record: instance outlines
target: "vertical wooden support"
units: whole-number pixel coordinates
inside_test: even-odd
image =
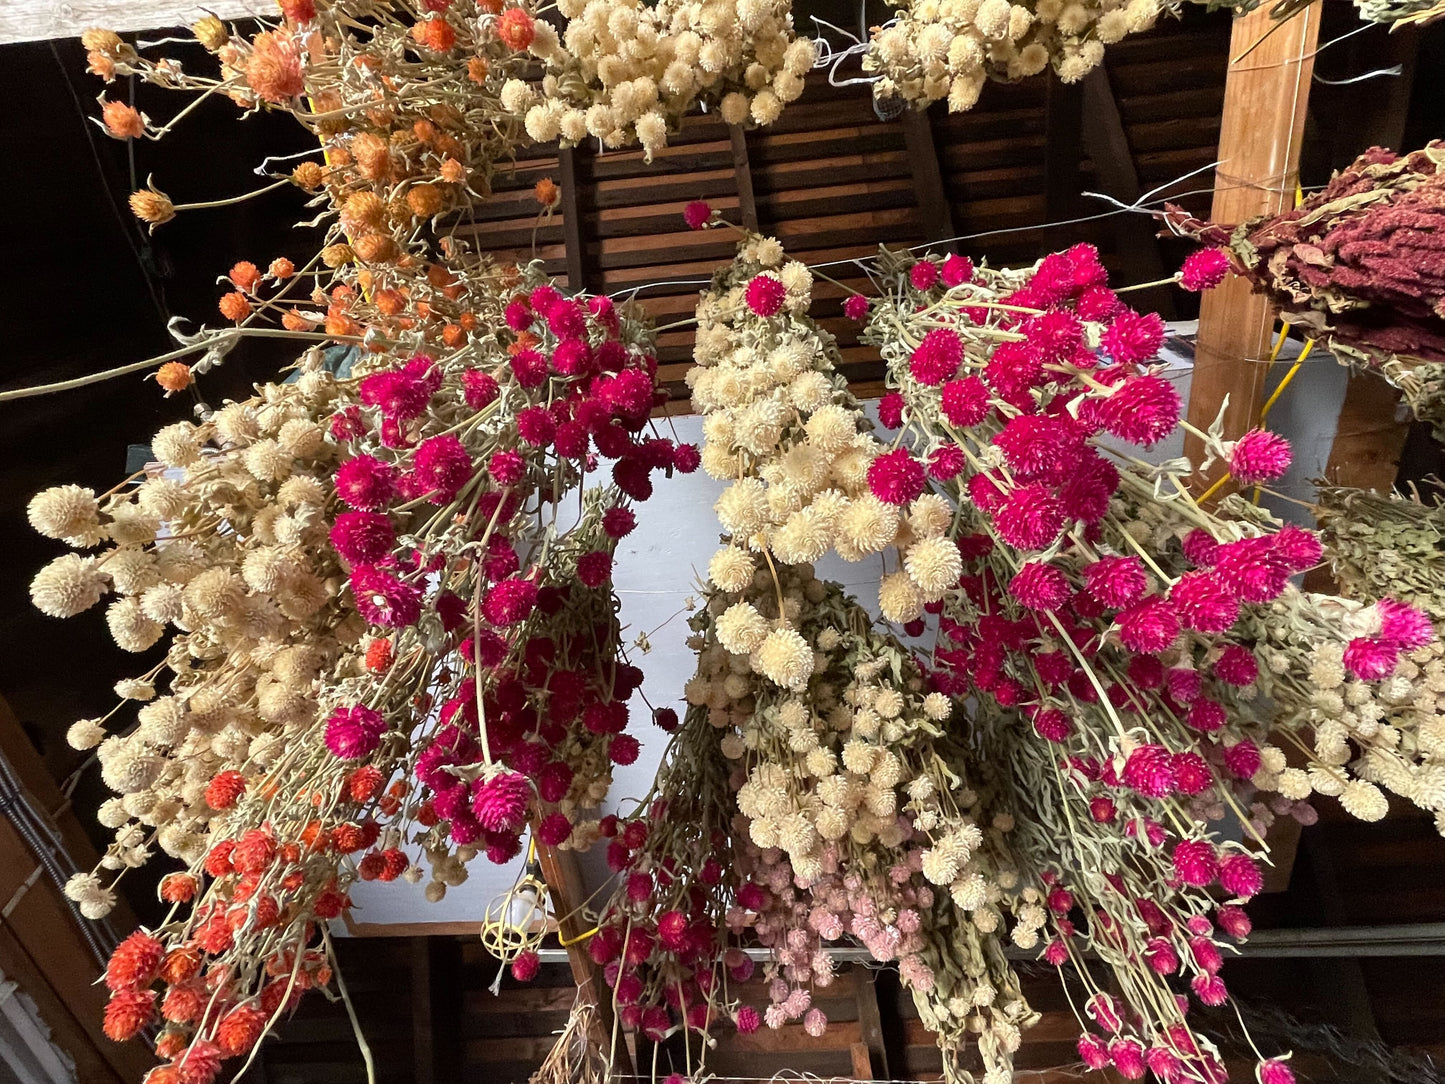
[[[1094,166],[1096,177],[1104,193],[1125,204],[1136,202],[1142,193],[1129,140],[1105,64],[1100,64],[1082,80],[1082,107],[1081,130],[1083,146]],[[1157,281],[1165,275],[1152,218],[1130,212],[1119,217],[1115,229],[1124,276],[1135,282]],[[1170,319],[1174,313],[1173,287],[1162,286],[1143,291],[1132,303]]]
[[[854,1074],[859,1079],[891,1080],[891,1076],[884,1041],[880,1010],[875,983],[876,973],[855,964],[856,992],[860,1030],[860,1043],[853,1044]],[[865,1077],[858,1074],[859,1059],[858,1046],[863,1046],[863,1063],[871,1068],[872,1072]]]
[[[411,963],[411,999],[413,1042],[412,1071],[415,1084],[435,1084],[437,1076],[433,1034],[431,947],[429,938],[414,938],[410,947]]]
[[[581,230],[575,148],[562,148],[559,152],[559,170],[561,178],[561,202],[568,283],[570,290],[579,291],[586,289],[584,255]]]
[[[1080,194],[1080,164],[1082,155],[1083,95],[1079,84],[1065,84],[1054,77],[1046,81],[1045,120],[1045,172],[1046,216],[1051,223],[1076,217]]]
[[[951,242],[956,233],[928,110],[906,108],[902,115],[902,124],[920,217],[926,239],[931,242]],[[955,246],[950,243],[943,247],[953,250]]]
[[[743,128],[737,125],[729,125],[729,135],[731,144],[733,165],[738,193],[740,213],[744,229],[754,232],[760,232],[759,221],[750,165],[746,134]]]
[[[1241,59],[1233,59],[1227,77],[1211,218],[1229,226],[1257,215],[1277,213],[1292,204],[1297,181],[1300,149],[1320,22],[1319,0],[1276,28],[1266,4],[1234,22],[1230,57],[1238,58],[1263,37],[1263,43]],[[1200,429],[1212,424],[1227,396],[1224,418],[1225,436],[1236,437],[1256,423],[1264,395],[1266,368],[1262,361],[1268,353],[1277,312],[1265,297],[1251,293],[1249,281],[1231,275],[1221,286],[1203,295],[1188,417]],[[1203,451],[1197,437],[1186,438],[1186,454],[1197,459]],[[1214,477],[1225,468],[1216,463]]]
[[[579,911],[579,904],[586,896],[582,876],[575,852],[560,850],[538,843],[537,855],[557,919],[558,935],[565,944],[573,977],[581,997],[589,999],[596,1007],[599,1024],[594,1038],[611,1051],[616,1075],[633,1076],[632,1059],[623,1041],[612,1044],[614,1018],[611,999],[600,967],[592,960],[582,936],[586,930]]]

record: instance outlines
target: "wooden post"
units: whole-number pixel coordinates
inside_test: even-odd
[[[581,230],[575,148],[562,148],[559,152],[559,170],[561,178],[561,207],[563,218],[564,241],[568,286],[571,290],[580,291],[586,288],[584,254]]]
[[[957,250],[952,241],[956,233],[941,169],[929,111],[906,107],[901,118],[924,237],[931,242],[949,242],[945,247],[950,251]]]
[[[1235,21],[1231,45],[1231,66],[1227,77],[1211,218],[1228,226],[1258,215],[1277,213],[1292,204],[1297,181],[1299,158],[1321,13],[1318,0],[1276,28],[1266,5]],[[1224,416],[1225,437],[1235,438],[1256,424],[1264,396],[1265,368],[1277,311],[1264,296],[1252,294],[1249,281],[1231,275],[1221,286],[1203,295],[1188,416],[1192,424],[1205,429],[1217,416],[1226,397],[1229,401]],[[1187,436],[1185,454],[1197,460],[1203,454],[1200,440]],[[1217,463],[1212,474],[1217,478],[1225,467]],[[1262,37],[1263,43],[1241,58]]]
[[[598,1032],[594,1037],[604,1048],[610,1050],[616,1076],[633,1076],[632,1060],[624,1042],[613,1044],[614,1018],[611,998],[600,967],[593,961],[581,936],[586,931],[578,909],[579,902],[587,897],[575,851],[563,851],[538,843],[537,854],[553,908],[556,913],[558,936],[565,943],[573,978],[581,997],[589,999],[597,1008]]]
[[[743,128],[737,125],[729,125],[729,131],[742,227],[754,233],[760,232],[760,228],[752,179],[746,133]]]

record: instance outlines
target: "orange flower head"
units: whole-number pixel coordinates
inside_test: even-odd
[[[478,5],[478,9],[480,13],[493,15],[500,14],[503,8],[502,0],[479,0]]]
[[[143,1084],[182,1084],[179,1072],[174,1065],[160,1065],[151,1069],[143,1079]]]
[[[228,276],[235,286],[239,289],[249,293],[253,291],[260,279],[261,273],[254,263],[247,261],[239,261],[231,269]]]
[[[467,66],[468,79],[474,83],[482,86],[486,83],[489,71],[488,61],[482,56],[475,56],[469,59]]]
[[[438,174],[443,181],[453,184],[460,184],[467,178],[467,168],[455,158],[446,158],[439,169]]]
[[[234,322],[240,322],[251,314],[252,308],[248,299],[239,291],[232,291],[222,296],[218,304],[219,309],[223,316]]]
[[[167,1028],[158,1036],[155,1049],[158,1056],[165,1058],[173,1058],[187,1047],[189,1040],[183,1031],[173,1028]]]
[[[419,184],[412,187],[407,193],[406,202],[412,213],[419,218],[430,218],[440,212],[444,203],[443,191],[435,184]]]
[[[169,903],[181,903],[188,902],[194,898],[198,889],[197,879],[192,874],[177,872],[172,872],[164,876],[160,882],[159,891],[162,900]]]
[[[123,102],[108,99],[102,107],[102,118],[108,133],[115,138],[124,140],[140,138],[144,135],[145,123],[140,113],[133,107]]]
[[[262,1034],[267,1017],[256,1005],[241,1005],[234,1009],[222,1019],[216,1030],[216,1039],[224,1056],[233,1057],[244,1055],[250,1051]]]
[[[450,348],[457,348],[466,341],[467,333],[459,324],[449,323],[442,328],[442,342]]]
[[[201,960],[199,951],[194,946],[183,946],[169,951],[160,967],[160,976],[167,984],[174,986],[182,984],[199,973]]]
[[[92,51],[87,54],[87,72],[101,78],[108,83],[114,80],[116,72],[116,66],[114,60],[99,51]]]
[[[214,15],[206,15],[193,24],[190,29],[197,40],[204,48],[213,53],[217,51],[229,41],[230,35],[224,23]]]
[[[390,235],[383,233],[371,233],[356,239],[353,243],[353,250],[357,257],[365,263],[374,264],[394,262],[400,254],[400,246]]]
[[[175,207],[167,195],[153,188],[137,190],[129,198],[129,206],[136,217],[154,227],[169,221],[175,217]]]
[[[315,162],[307,161],[299,164],[294,168],[291,175],[293,183],[307,191],[314,191],[320,187],[324,181],[324,172],[321,165]]]
[[[277,4],[282,13],[288,21],[294,24],[308,23],[316,18],[316,10],[313,0],[277,0]]]
[[[289,32],[279,30],[259,33],[252,44],[252,52],[245,69],[246,83],[264,100],[277,104],[285,104],[303,93],[305,88],[299,44]]]
[[[258,874],[264,871],[275,859],[277,848],[275,841],[271,836],[261,829],[249,829],[242,836],[233,849],[231,860],[233,867],[244,874]]]
[[[390,172],[389,146],[387,141],[375,133],[364,132],[357,135],[352,141],[350,149],[351,154],[362,174],[372,180],[380,180]]]
[[[162,364],[156,374],[156,380],[167,394],[177,393],[184,390],[192,384],[193,378],[190,366],[183,362],[175,361]]]
[[[372,300],[376,307],[383,315],[394,316],[404,311],[406,303],[406,298],[400,291],[393,288],[389,288],[375,291]]]
[[[361,191],[351,195],[341,209],[340,217],[343,228],[352,233],[369,232],[379,228],[385,219],[386,205],[376,193],[369,191]]]
[[[436,139],[438,133],[435,125],[429,120],[422,118],[415,121],[412,127],[413,133],[419,142],[426,144],[430,143]]]
[[[161,1011],[163,1017],[170,1022],[181,1024],[189,1023],[197,1018],[205,1006],[205,995],[197,984],[183,983],[171,986],[162,1002]]]
[[[369,642],[366,653],[366,668],[372,673],[382,673],[389,669],[393,660],[393,648],[390,640],[385,638],[376,638]]]
[[[232,769],[228,769],[217,774],[208,785],[206,792],[207,803],[212,809],[221,810],[231,807],[246,790],[246,782],[241,773]],[[231,294],[226,297],[239,297],[239,294]],[[246,302],[243,296],[240,301]]]
[[[411,35],[417,44],[436,52],[448,52],[456,45],[456,31],[444,18],[436,17],[419,22],[412,27]]]
[[[546,209],[552,209],[560,203],[561,197],[561,188],[549,177],[544,177],[537,181],[534,187],[534,195],[538,203]]]
[[[155,979],[165,954],[164,945],[144,930],[138,930],[119,943],[109,959],[105,974],[105,983],[111,990],[116,991],[146,986]]]
[[[126,990],[115,993],[107,1005],[104,1016],[103,1031],[108,1038],[118,1042],[133,1038],[150,1022],[154,1013],[156,993],[146,990]]]
[[[352,853],[361,849],[364,845],[361,827],[348,823],[339,825],[331,832],[331,844],[339,853]]]
[[[81,36],[81,42],[83,47],[90,51],[94,51],[113,56],[118,55],[124,49],[125,43],[118,34],[111,30],[93,27],[85,30]]]
[[[214,1042],[199,1039],[177,1059],[174,1065],[178,1072],[180,1084],[213,1084],[221,1069],[221,1053],[219,1048]]]
[[[535,32],[534,18],[520,6],[507,9],[496,22],[497,37],[506,45],[514,51],[519,52],[526,50],[534,40]]]
[[[291,278],[295,273],[295,265],[290,259],[283,257],[278,257],[269,264],[267,273],[271,278],[281,281]]]
[[[343,312],[329,312],[324,323],[324,328],[327,334],[338,337],[348,337],[360,335],[361,329],[357,322]]]
[[[353,262],[354,256],[353,251],[349,245],[342,243],[337,243],[325,247],[321,253],[322,263],[329,268],[336,269]]]
[[[298,310],[294,308],[284,313],[281,321],[284,328],[291,331],[309,331],[314,330],[315,325],[313,321],[307,318]]]

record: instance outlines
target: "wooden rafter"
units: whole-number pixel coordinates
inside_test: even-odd
[[[957,235],[943,177],[929,111],[909,108],[904,110],[902,122],[919,214],[926,239],[931,242],[947,242]]]
[[[586,289],[585,256],[582,239],[578,192],[577,152],[575,148],[562,148],[559,152],[559,165],[562,215],[568,287],[576,292]]]
[[[738,195],[741,223],[745,229],[755,232],[760,230],[750,162],[746,132],[739,125],[729,125],[729,135],[731,144],[732,160]]]

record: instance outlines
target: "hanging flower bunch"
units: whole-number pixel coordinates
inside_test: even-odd
[[[1100,64],[1106,46],[1151,28],[1168,5],[1156,0],[1030,0],[1022,4],[1004,0],[899,0],[895,17],[873,31],[870,47],[863,61],[864,70],[879,74],[873,90],[878,98],[900,97],[921,108],[945,98],[950,112],[964,112],[974,107],[987,80],[1013,82],[1051,68],[1064,83],[1076,83]]]
[[[117,688],[124,701],[109,718],[72,727],[73,745],[98,748],[105,780],[119,793],[100,813],[117,834],[98,873],[78,876],[68,890],[90,915],[109,909],[117,875],[146,861],[155,845],[187,865],[162,881],[162,898],[176,906],[161,929],[136,934],[117,955],[107,1033],[127,1039],[160,1015],[168,1024],[153,1082],[212,1080],[221,1058],[245,1055],[297,994],[329,975],[317,924],[343,913],[353,880],[421,879],[420,850],[432,864],[431,899],[465,878],[464,863],[484,848],[495,862],[512,858],[528,825],[549,845],[567,845],[607,786],[611,764],[636,759],[625,703],[641,676],[621,659],[611,579],[612,549],[636,522],[627,503],[650,495],[652,471],[690,463],[670,442],[645,433],[656,390],[649,332],[601,298],[564,298],[532,268],[519,277],[479,265],[456,281],[485,331],[436,357],[399,348],[358,361],[359,378],[339,382],[308,354],[296,383],[264,385],[252,400],[227,404],[198,427],[184,422],[162,429],[152,446],[166,473],[101,497],[73,485],[45,491],[30,504],[32,524],[84,551],[56,559],[31,584],[35,604],[52,616],[71,616],[113,594],[106,619],[119,646],[144,651],[175,627],[164,663]],[[613,459],[610,484],[585,486],[600,453]],[[568,493],[582,485],[581,511],[563,510]],[[122,711],[139,701],[134,727]]]
[[[1331,349],[1343,361],[1375,369],[1400,388],[1422,418],[1438,422],[1445,416],[1440,404],[1439,371],[1445,358],[1445,159],[1445,143],[1437,141],[1406,156],[1373,147],[1294,208],[1233,226],[1202,222],[1171,206],[1163,219],[1178,233],[1226,246],[1232,267],[1281,308],[1282,316]]]
[[[1287,686],[1305,686],[1312,659],[1332,651],[1344,676],[1372,690],[1391,679],[1401,656],[1433,641],[1428,618],[1403,603],[1380,601],[1348,619],[1290,585],[1289,577],[1320,562],[1321,545],[1311,532],[1250,517],[1224,520],[1200,510],[1184,485],[1193,468],[1182,460],[1151,466],[1125,449],[1156,444],[1181,425],[1179,397],[1153,362],[1164,335],[1160,319],[1132,312],[1109,288],[1095,251],[1080,245],[1018,273],[975,267],[961,257],[912,263],[881,256],[886,295],[874,303],[865,338],[881,347],[896,389],[882,403],[884,425],[901,429],[898,448],[958,510],[947,532],[963,559],[962,574],[942,601],[933,660],[940,689],[973,700],[984,762],[1003,766],[1017,820],[1013,850],[1022,874],[1049,901],[1045,959],[1064,966],[1088,950],[1111,964],[1128,1007],[1123,1011],[1103,992],[1092,993],[1086,1012],[1102,1030],[1080,1039],[1085,1061],[1125,1072],[1154,1061],[1213,1080],[1215,1057],[1191,1035],[1168,983],[1178,973],[1205,1005],[1224,1001],[1216,937],[1248,932],[1241,904],[1262,886],[1257,858],[1210,827],[1230,809],[1260,838],[1277,808],[1294,813],[1307,794],[1290,787],[1287,752],[1268,743],[1272,725],[1297,735],[1307,724],[1295,713],[1270,708]],[[1270,434],[1254,431],[1233,442],[1199,431],[1211,451],[1252,482],[1279,477],[1289,463],[1288,446]],[[1337,752],[1331,765],[1352,812],[1374,819],[1377,791],[1363,779],[1345,784]],[[1280,790],[1278,807],[1255,793]],[[1317,765],[1316,751],[1291,738]]]
[[[513,79],[504,89],[505,100],[524,113],[527,133],[540,143],[558,139],[570,147],[592,136],[610,148],[640,143],[648,160],[667,143],[668,133],[695,104],[718,109],[727,124],[768,125],[803,92],[804,78],[817,57],[812,41],[794,36],[789,0],[666,0],[654,5],[604,0],[566,0],[559,8],[568,21],[562,37],[566,49],[548,55],[548,72],[537,89]]]

